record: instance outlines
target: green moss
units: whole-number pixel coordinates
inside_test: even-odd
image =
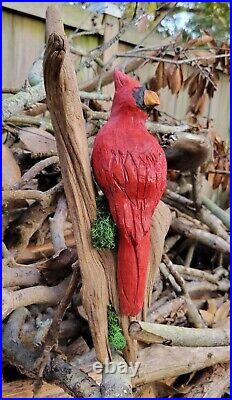
[[[104,195],[99,195],[96,200],[97,208],[97,218],[93,225],[91,229],[91,241],[93,246],[98,249],[106,248],[107,249],[112,249],[116,248],[117,244],[117,230],[116,225],[113,220],[109,211],[107,201]]]
[[[112,305],[108,305],[108,338],[111,345],[115,350],[122,350],[124,349],[126,345],[126,341],[119,323],[119,319]]]

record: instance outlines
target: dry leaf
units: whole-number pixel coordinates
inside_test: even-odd
[[[12,152],[7,146],[3,144],[2,147],[2,188],[6,190],[6,189],[10,189],[14,184],[20,181],[21,177],[21,172],[19,167],[14,157]]]
[[[158,91],[163,87],[164,83],[164,75],[165,73],[164,68],[164,64],[163,62],[159,62],[159,63],[156,70],[155,77],[150,80],[150,89],[154,91]]]
[[[148,22],[148,17],[146,13],[145,15],[141,17],[141,18],[137,24],[137,30],[140,32],[145,32],[147,28]]]
[[[158,90],[162,87],[163,81],[164,67],[164,63],[162,62],[160,62],[157,67],[155,76],[156,76],[157,83],[158,89]]]
[[[19,135],[20,139],[24,146],[24,148],[36,154],[39,153],[57,152],[56,142],[54,136],[50,133],[42,129],[34,127],[26,127],[24,128],[19,130]]]
[[[185,90],[195,75],[194,73],[192,74],[187,78],[184,80],[183,85],[183,90]]]
[[[198,81],[199,75],[198,73],[194,75],[193,74],[191,81],[190,80],[189,84],[188,94],[191,98],[193,95],[196,91],[198,86]]]
[[[230,303],[228,299],[227,301],[222,304],[218,309],[215,314],[214,319],[214,321],[213,321],[215,324],[227,318],[229,314],[230,310]]]
[[[222,179],[222,175],[217,173],[218,174],[214,174],[213,186],[213,190],[214,189],[218,188],[221,183]],[[223,169],[223,161],[220,157],[218,160],[218,162],[215,168],[217,171],[217,169],[219,170]]]
[[[230,175],[228,174],[229,175],[224,175],[222,180],[221,187],[222,185],[222,190],[225,191],[226,191],[228,187],[229,189],[230,179]],[[225,169],[224,167],[225,171],[231,172],[230,171],[230,163],[228,159],[227,159],[225,163]]]
[[[216,313],[217,309],[217,303],[215,299],[213,298],[214,299],[209,299],[207,300],[208,306],[207,311],[213,315]]]
[[[195,114],[201,115],[203,114],[206,102],[206,94],[203,94],[198,100],[194,110],[195,112]]]
[[[173,78],[173,85],[174,93],[177,94],[178,94],[182,86],[183,82],[183,75],[181,66],[177,66],[176,70],[174,71]]]
[[[171,65],[167,70],[167,77],[168,85],[173,95],[174,94],[178,94],[182,86],[183,80],[183,75],[182,71],[181,66],[175,65]]]
[[[187,43],[185,47],[185,48],[190,49],[191,47],[195,47],[205,45],[213,41],[214,40],[212,36],[208,34],[204,33],[201,37],[194,39],[190,39]]]
[[[204,310],[199,310],[200,313],[204,321],[206,322],[207,326],[212,326],[213,321],[214,317],[214,314],[212,314],[208,311]]]

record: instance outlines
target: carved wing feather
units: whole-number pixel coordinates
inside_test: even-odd
[[[108,199],[111,212],[114,219],[119,229],[137,244],[150,228],[150,219],[159,200],[165,188],[165,172],[163,166],[162,153],[156,155],[152,153],[136,154],[132,155],[129,151],[121,152],[118,150],[107,151],[109,149],[98,146],[98,156],[94,155],[93,160],[93,166],[97,181]],[[94,167],[94,162],[97,158],[97,168]]]

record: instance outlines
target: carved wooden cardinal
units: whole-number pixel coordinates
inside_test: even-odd
[[[148,109],[160,104],[158,94],[142,87],[138,81],[126,75],[119,70],[115,70],[114,74],[115,92],[110,116],[108,122],[99,130],[94,143],[92,157],[92,165],[95,177],[97,182],[107,198],[112,216],[118,228],[119,234],[118,265],[117,274],[120,308],[120,312],[125,315],[136,316],[142,308],[146,283],[150,249],[150,235],[151,219],[155,209],[166,187],[166,178],[167,170],[165,154],[158,142],[159,141],[146,130],[145,123]]]

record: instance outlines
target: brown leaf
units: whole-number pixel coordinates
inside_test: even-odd
[[[230,303],[228,299],[227,301],[222,304],[218,309],[215,314],[214,319],[214,321],[213,321],[215,324],[227,318],[229,314],[230,310]]]
[[[214,316],[214,314],[212,314],[208,311],[204,310],[199,310],[200,313],[204,321],[206,322],[207,326],[211,326],[213,322]]]
[[[191,98],[196,91],[198,86],[198,84],[199,74],[198,73],[194,75],[191,80],[189,84],[188,94]]]
[[[213,315],[216,313],[217,309],[217,304],[215,299],[213,298],[214,299],[209,299],[207,300],[208,306],[207,311]]]
[[[183,90],[185,90],[195,75],[194,73],[192,74],[187,78],[184,80],[183,85]]]
[[[4,143],[2,146],[2,188],[6,190],[6,189],[10,189],[14,184],[20,181],[21,177],[21,172],[19,167],[15,159],[11,150]]]
[[[229,175],[224,175],[222,180],[221,187],[222,185],[222,190],[225,191],[226,191],[228,187],[229,189],[230,179],[230,175],[228,174]],[[226,160],[225,171],[231,172],[230,171],[230,161],[228,159]]]
[[[166,72],[167,74],[167,81],[169,89],[172,91],[172,80],[173,74],[176,68],[176,65],[172,64],[170,64],[167,68]]]
[[[145,32],[147,28],[148,22],[148,17],[146,13],[145,15],[141,17],[141,18],[137,24],[137,30],[140,32]]]
[[[207,179],[210,185],[213,186],[214,179],[214,175],[213,173],[209,173],[208,175],[207,173]],[[213,161],[211,161],[208,163],[207,170],[212,171],[216,170],[215,169],[215,166]]]
[[[177,65],[173,66],[172,65],[170,69],[170,66],[167,71],[167,75],[168,85],[173,95],[174,94],[178,94],[181,88],[183,81],[183,75],[181,67]]]
[[[159,62],[159,63],[157,67],[155,76],[156,80],[156,87],[157,87],[156,89],[157,91],[161,89],[159,88],[162,88],[163,84],[164,68],[164,62]]]
[[[203,94],[198,100],[196,105],[195,108],[195,114],[202,115],[205,107],[206,99],[206,94]]]
[[[204,33],[201,37],[194,39],[190,39],[187,43],[185,47],[185,48],[189,48],[188,49],[192,47],[202,46],[207,44],[213,41],[214,40],[212,36],[208,34]]]
[[[206,78],[204,78],[201,76],[199,76],[197,91],[199,98],[203,95],[206,85]]]
[[[56,152],[57,151],[56,142],[54,136],[50,133],[42,129],[34,127],[26,127],[24,128],[19,130],[19,135],[20,139],[24,146],[24,148],[36,154],[37,153],[46,153],[51,152],[49,151]]]
[[[209,81],[207,85],[207,87],[206,91],[209,97],[209,98],[213,98],[214,94],[215,89],[216,90],[211,82]]]
[[[213,186],[213,190],[214,189],[218,188],[221,183],[222,179],[222,175],[220,174],[214,174]],[[215,169],[223,169],[223,161],[220,157],[218,160],[217,166],[216,164]]]

